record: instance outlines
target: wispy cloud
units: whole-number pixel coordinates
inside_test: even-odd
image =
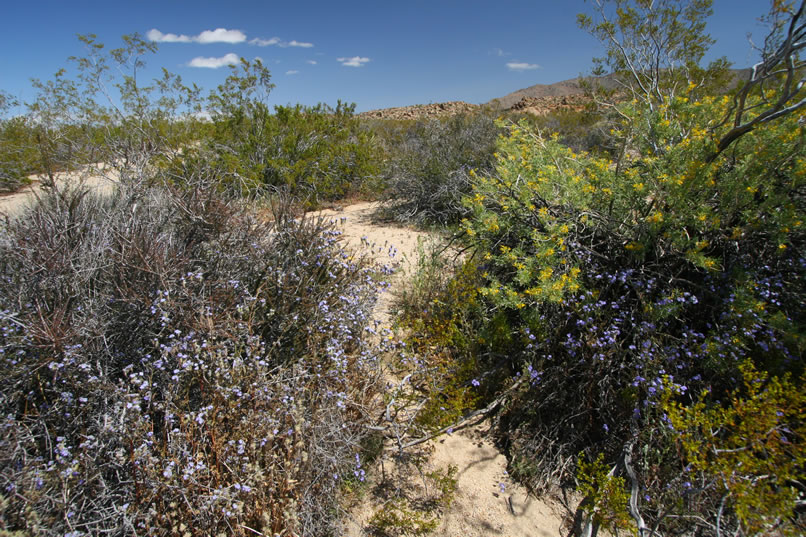
[[[289,75],[295,75],[299,73],[299,71],[297,70],[289,70],[284,74]]]
[[[343,66],[356,67],[362,67],[366,63],[370,61],[370,58],[364,57],[355,56],[353,57],[347,57],[337,58],[337,61],[341,63]]]
[[[314,47],[314,43],[295,41],[297,40],[285,41],[277,37],[273,37],[269,39],[254,38],[249,41],[250,44],[262,47],[269,46],[278,46],[283,48],[292,47],[310,48]]]
[[[245,42],[246,36],[241,30],[231,30],[223,28],[218,28],[214,30],[206,30],[195,36],[190,36],[182,34],[163,33],[157,29],[152,29],[147,32],[146,37],[150,40],[156,42],[165,42],[169,43],[174,42],[187,43],[194,42],[203,44],[218,43],[224,43],[235,44]]]
[[[313,60],[308,60],[305,62],[311,65],[317,65],[318,63],[317,61]]]
[[[537,64],[532,64],[524,62],[517,62],[513,61],[506,64],[507,68],[513,71],[518,71],[533,70],[541,67]]]
[[[276,37],[271,37],[273,38],[267,39],[255,38],[250,40],[249,43],[250,44],[262,47],[269,46],[277,45],[281,42],[280,38]]]
[[[197,57],[191,60],[188,65],[191,67],[216,69],[228,65],[232,65],[236,64],[240,61],[238,56],[232,52],[222,57]]]
[[[499,57],[511,56],[510,55],[512,54],[508,52],[506,52],[502,49],[498,48],[494,48],[491,53]]]

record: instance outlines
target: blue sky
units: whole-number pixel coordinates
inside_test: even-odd
[[[142,0],[134,2],[26,0],[4,10],[0,36],[0,88],[26,102],[36,96],[30,86],[30,78],[49,79],[60,67],[68,67],[67,56],[84,54],[76,34],[93,33],[110,48],[120,46],[120,35],[138,32],[159,42],[159,51],[148,59],[149,73],[156,75],[161,66],[207,89],[218,85],[228,74],[227,62],[238,57],[261,58],[270,69],[276,87],[269,97],[272,104],[356,102],[358,110],[453,100],[481,103],[530,85],[568,80],[590,70],[590,59],[602,51],[596,41],[576,27],[576,14],[591,9],[583,0],[547,1],[403,0],[346,1],[268,1]],[[765,32],[755,20],[769,9],[768,0],[716,0],[708,31],[717,40],[710,57],[725,55],[738,66],[748,66],[755,60],[745,35],[750,31],[760,40]]]

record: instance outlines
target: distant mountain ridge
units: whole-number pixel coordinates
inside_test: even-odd
[[[567,97],[584,94],[584,90],[580,84],[580,80],[584,80],[594,82],[602,86],[606,89],[616,89],[618,85],[615,79],[615,75],[608,75],[601,77],[586,77],[582,79],[579,77],[558,82],[551,84],[537,84],[513,92],[499,98],[493,99],[485,104],[497,109],[506,110],[510,109],[525,98]]]

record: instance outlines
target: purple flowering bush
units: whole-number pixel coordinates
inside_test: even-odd
[[[48,193],[28,212],[3,224],[0,239],[0,529],[34,535],[91,535],[103,533],[165,535],[334,534],[340,521],[339,496],[344,480],[359,472],[379,383],[377,350],[363,338],[383,271],[343,252],[333,226],[312,218],[294,218],[288,204],[277,204],[269,220],[199,184],[176,190],[122,184],[117,192],[103,197],[79,189]]]

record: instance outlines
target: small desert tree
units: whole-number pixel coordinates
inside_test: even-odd
[[[613,73],[620,88],[615,93],[593,88],[598,103],[613,111],[622,125],[614,131],[621,140],[622,156],[634,141],[636,118],[643,122],[643,127],[650,127],[654,114],[669,122],[676,110],[670,105],[678,98],[693,100],[728,89],[733,83],[727,60],[721,57],[703,68],[701,62],[713,40],[706,32],[706,18],[712,14],[712,0],[594,0],[594,15],[578,14],[578,25],[601,41],[605,48],[605,56],[594,59],[594,75]],[[806,90],[804,86],[804,63],[799,54],[806,45],[805,2],[774,0],[768,14],[760,19],[769,27],[769,33],[757,49],[762,59],[752,69],[748,80],[740,81],[731,106],[721,122],[709,128],[711,132],[720,131],[720,137],[708,160],[712,160],[740,137],[761,124],[795,112],[806,105]],[[667,148],[658,142],[657,130],[637,129],[643,133],[643,140],[655,154],[663,153]],[[623,109],[614,104],[625,99],[634,101],[644,113],[639,116],[624,113]],[[723,128],[727,124],[733,124],[727,132]],[[681,138],[688,135],[682,130]]]
[[[34,80],[33,84],[38,93],[36,100],[28,105],[28,115],[36,129],[36,137],[42,161],[42,171],[52,180],[54,171],[66,169],[80,170],[90,163],[103,161],[119,170],[121,176],[143,176],[159,154],[176,154],[192,135],[193,114],[200,109],[198,87],[185,86],[179,76],[164,70],[160,78],[144,83],[142,74],[147,56],[156,52],[156,44],[146,41],[137,34],[122,36],[122,47],[109,50],[93,34],[78,36],[86,49],[85,56],[68,58],[76,69],[73,77],[66,69],[60,69],[50,81]]]
[[[806,106],[806,64],[799,54],[806,45],[806,2],[801,0],[799,7],[795,7],[797,3],[775,0],[769,14],[762,19],[771,29],[759,50],[762,60],[754,65],[749,79],[735,95],[724,121],[719,126],[732,123],[732,128],[719,139],[716,151],[708,158],[712,160],[739,138],[762,124],[791,114]]]

